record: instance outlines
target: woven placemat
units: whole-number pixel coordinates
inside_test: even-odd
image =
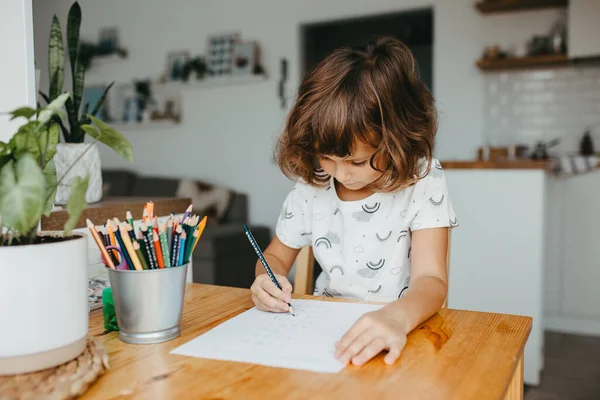
[[[0,400],[18,400],[47,399],[55,400],[72,399],[82,395],[108,368],[108,356],[101,344],[93,338],[87,337],[87,347],[81,355],[67,363],[55,367],[32,373],[9,376],[0,376]]]

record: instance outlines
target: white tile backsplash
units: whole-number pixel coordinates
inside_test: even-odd
[[[600,148],[600,66],[584,66],[535,71],[520,71],[486,74],[484,91],[485,95],[484,114],[484,134],[491,145],[503,146],[515,143],[532,144],[539,140],[549,140],[557,137],[561,137],[561,144],[556,148],[563,152],[577,152],[580,139],[585,129],[590,128],[597,148]]]

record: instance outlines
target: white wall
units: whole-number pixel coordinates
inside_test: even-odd
[[[35,106],[35,79],[32,12],[32,0],[2,0],[0,7],[0,25],[3,31],[0,37],[0,51],[3,60],[0,67],[0,141],[7,142],[24,120],[20,119],[9,122],[9,117],[5,113],[23,106]]]
[[[441,124],[438,135],[437,156],[443,159],[471,159],[482,142],[483,76],[474,65],[484,46],[502,38],[501,44],[524,41],[534,33],[543,33],[549,30],[555,11],[514,13],[509,16],[485,17],[477,13],[471,0],[296,0],[292,1],[262,0],[245,1],[237,0],[209,1],[161,0],[79,0],[83,10],[82,34],[95,38],[101,26],[118,25],[121,39],[130,54],[128,59],[103,65],[89,72],[87,82],[106,83],[112,80],[129,81],[134,78],[155,77],[163,70],[167,52],[185,48],[195,54],[204,51],[207,34],[239,30],[243,39],[260,41],[263,54],[263,62],[271,79],[259,85],[219,88],[185,93],[183,100],[183,124],[175,129],[125,133],[132,142],[136,158],[134,168],[146,174],[191,177],[219,183],[250,194],[252,222],[274,226],[284,195],[291,186],[271,161],[273,140],[283,127],[285,112],[279,106],[277,87],[280,56],[288,58],[291,78],[287,86],[291,92],[298,86],[300,62],[300,25],[304,23],[427,7],[434,8],[434,92],[440,112]],[[64,25],[71,0],[34,0],[34,14],[37,58],[42,69],[42,89],[47,88],[47,39],[52,13],[56,12]],[[104,165],[127,166],[126,162],[107,151],[101,151]]]

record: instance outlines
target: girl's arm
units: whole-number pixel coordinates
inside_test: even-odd
[[[444,303],[447,293],[448,283],[446,262],[448,239],[448,228],[432,228],[413,231],[411,242],[412,247],[411,254],[411,266],[410,285],[404,297],[386,306],[402,321],[402,328],[407,334],[438,311]]]
[[[258,308],[264,311],[277,312],[287,312],[289,308],[288,304],[291,300],[292,287],[287,277],[293,263],[300,249],[291,248],[285,245],[275,236],[271,243],[263,253],[267,261],[282,289],[281,291],[271,280],[268,276],[262,263],[258,259],[255,269],[255,274],[256,278],[250,289],[252,294],[253,301]]]
[[[264,256],[272,270],[275,274],[287,276],[300,250],[298,249],[291,248],[285,245],[275,236],[272,241],[263,253]],[[258,276],[266,273],[265,269],[260,260],[257,260],[255,271],[255,276],[258,277]]]
[[[351,362],[356,365],[362,365],[383,350],[389,350],[384,360],[387,364],[393,364],[398,358],[406,342],[406,335],[420,324],[438,311],[444,303],[447,291],[447,276],[446,265],[448,228],[429,228],[412,232],[411,271],[410,285],[404,297],[393,302],[374,312],[368,313],[359,319],[337,344],[336,349],[336,357],[344,363]]]

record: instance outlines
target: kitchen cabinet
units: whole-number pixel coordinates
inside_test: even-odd
[[[568,47],[568,54],[570,59],[596,57],[600,56],[600,1],[596,0],[569,0],[567,15],[568,15],[567,21],[568,31],[567,39]]]
[[[543,281],[545,250],[544,246],[546,185],[548,178],[543,168],[535,169],[445,169],[450,196],[460,225],[452,231],[450,253],[448,307],[454,308],[522,315],[533,317],[532,331],[525,347],[524,378],[526,383],[536,385],[540,383],[540,373],[543,363]]]
[[[548,260],[546,267],[545,318],[547,328],[556,331],[579,334],[600,335],[600,291],[596,290],[600,279],[600,247],[597,242],[600,237],[600,207],[598,203],[600,196],[600,171],[587,174],[562,178],[551,178],[550,183],[549,198],[550,208],[554,209],[549,224],[548,234],[550,238]]]

